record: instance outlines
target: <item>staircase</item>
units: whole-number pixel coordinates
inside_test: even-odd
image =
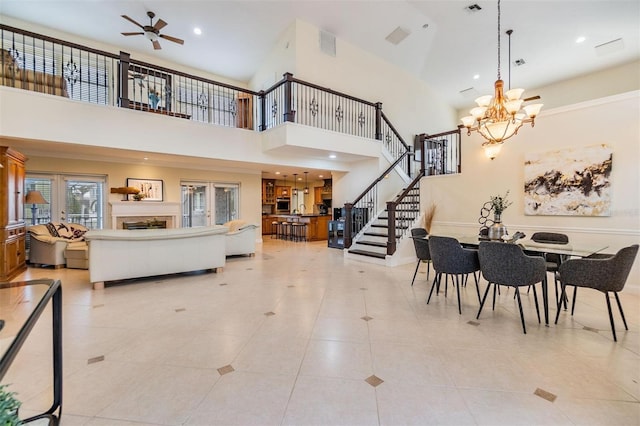
[[[388,253],[389,237],[389,212],[386,208],[378,216],[368,223],[358,235],[354,239],[352,245],[348,250],[348,253],[381,259],[385,259]],[[420,215],[420,190],[418,184],[408,190],[404,197],[396,205],[394,224],[395,236],[395,240],[398,241],[402,239]],[[408,189],[403,188],[402,192],[398,194],[397,198]]]

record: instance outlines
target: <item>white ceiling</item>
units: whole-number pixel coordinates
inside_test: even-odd
[[[251,1],[207,0],[0,0],[0,14],[119,46],[127,52],[143,51],[161,58],[236,80],[248,81],[284,30],[297,18],[308,22],[393,63],[420,77],[448,104],[460,109],[474,103],[473,99],[459,94],[462,90],[473,88],[480,94],[492,93],[497,71],[497,1],[467,0],[378,1],[364,0],[255,0]],[[640,58],[640,0],[502,0],[502,77],[506,80],[509,72],[507,36],[503,32],[512,28],[511,60],[524,59],[525,65],[511,68],[512,87],[535,88]],[[136,26],[120,17],[123,13],[146,26],[149,9],[169,24],[160,33],[184,39],[183,47],[160,38],[163,50],[153,51],[151,43],[142,36],[123,37],[120,33],[137,31]],[[411,33],[396,47],[384,38],[399,26]],[[604,55],[598,53],[594,47],[621,38],[623,48]],[[466,7],[475,3],[481,7],[481,11],[471,12]],[[197,36],[192,32],[195,26],[202,28],[202,35]],[[581,36],[587,38],[581,45],[575,42]]]

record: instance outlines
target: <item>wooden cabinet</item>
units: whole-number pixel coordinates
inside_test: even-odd
[[[263,216],[262,219],[262,235],[270,235],[271,233],[271,224],[274,220],[274,219],[268,216]]]
[[[315,187],[314,190],[314,204],[322,204],[322,192],[323,188],[321,187]]]
[[[262,204],[276,204],[276,191],[275,180],[271,179],[262,179]]]
[[[0,281],[8,281],[16,275],[26,269],[25,245],[26,227],[24,220],[24,189],[25,169],[24,164],[27,158],[20,153],[7,147],[0,147],[0,185],[0,198],[1,202],[0,215],[0,231],[2,235],[2,246],[0,250]]]
[[[291,187],[289,186],[276,186],[276,198],[290,198],[291,196]]]

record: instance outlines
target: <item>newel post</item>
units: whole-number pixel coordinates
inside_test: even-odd
[[[378,101],[375,105],[376,110],[375,114],[375,139],[378,140],[382,140],[382,103]]]
[[[353,204],[351,203],[345,203],[344,207],[345,213],[344,236],[344,248],[349,248],[352,244],[352,238],[353,216],[352,218]]]
[[[264,90],[259,91],[260,113],[260,120],[259,131],[264,131],[267,129],[266,122],[266,98]]]
[[[292,94],[293,74],[287,72],[283,76],[285,80],[284,87],[284,122],[295,122],[295,110],[292,110]]]
[[[388,225],[387,255],[393,255],[396,250],[396,204],[394,201],[387,201]]]
[[[427,135],[423,133],[424,134],[417,135],[414,144],[414,155],[417,155],[418,151],[420,154],[420,171],[424,175],[426,175],[426,167],[425,160],[426,156],[425,145],[425,140],[427,137]]]
[[[128,75],[130,60],[130,54],[120,51],[119,64],[119,78],[118,82],[119,86],[119,106],[123,108],[129,108],[128,85]]]

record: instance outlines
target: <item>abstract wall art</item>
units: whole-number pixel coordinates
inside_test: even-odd
[[[524,173],[524,211],[526,215],[606,216],[611,216],[611,188],[610,175],[612,168],[612,150],[605,145],[590,146],[538,153],[530,153],[525,156]]]

